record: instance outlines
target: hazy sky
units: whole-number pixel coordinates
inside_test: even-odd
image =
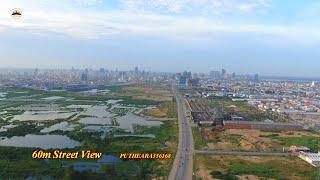
[[[190,70],[198,72],[204,72],[226,68],[230,72],[299,76],[320,77],[320,0],[0,0],[0,67],[55,68],[88,68],[131,69],[138,64],[141,69],[159,71],[177,71]],[[12,8],[21,8],[24,17],[15,21],[10,15]]]

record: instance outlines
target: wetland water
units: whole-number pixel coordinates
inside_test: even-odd
[[[159,126],[163,123],[159,121],[150,121],[134,113],[142,108],[123,106],[116,104],[122,100],[107,100],[108,105],[104,104],[98,105],[70,105],[66,107],[60,106],[57,104],[30,104],[9,109],[11,110],[16,110],[25,111],[19,115],[14,115],[10,121],[21,121],[14,124],[25,122],[23,121],[30,121],[27,123],[37,123],[41,122],[41,126],[45,124],[48,121],[60,119],[65,119],[65,121],[54,124],[41,130],[40,133],[45,133],[45,135],[37,135],[31,134],[24,136],[0,137],[0,146],[21,147],[29,147],[46,149],[57,148],[63,149],[68,148],[73,148],[77,146],[81,146],[81,143],[71,139],[69,137],[61,135],[46,134],[57,130],[66,131],[74,131],[80,126],[82,127],[80,131],[85,131],[104,132],[101,136],[103,138],[107,133],[116,129],[121,129],[127,132],[134,133],[134,129],[135,125],[146,126],[150,127]],[[119,135],[114,137],[123,137],[132,136],[144,138],[155,138],[155,136],[151,134],[145,135],[136,135],[132,134],[130,135]],[[123,115],[118,115],[112,112],[113,108],[120,108],[127,109],[127,112]],[[5,126],[0,129],[3,133],[12,126]],[[68,120],[69,117],[76,114],[73,118]],[[52,98],[56,100],[56,97]]]
[[[56,100],[65,99],[65,97],[57,96],[50,96],[52,97],[41,98],[44,100],[50,100],[48,101],[52,100],[50,101]]]
[[[93,116],[91,117],[80,118],[79,123],[85,124],[88,125],[110,125],[111,127],[111,119],[115,120],[118,124],[119,125],[115,128],[119,128],[129,132],[133,132],[133,129],[134,125],[148,126],[149,127],[155,126],[159,126],[163,123],[159,121],[149,121],[145,119],[146,118],[134,114],[130,112],[123,116],[116,116],[116,114],[111,113],[107,111],[106,112],[107,106],[92,106],[94,107],[90,107],[80,115],[84,115]]]
[[[81,118],[79,121],[79,123],[85,124],[102,125],[106,125],[111,124],[111,117],[115,116],[114,115],[106,111],[107,106],[91,106],[93,107],[88,107],[84,112],[80,113],[80,115],[91,116],[89,117]]]
[[[66,119],[73,115],[74,113],[75,112],[57,111],[26,111],[21,115],[17,115],[11,120],[14,121],[43,121],[61,119]]]
[[[66,136],[58,135],[27,135],[25,136],[16,136],[9,138],[5,137],[1,137],[0,140],[0,146],[17,147],[28,147],[33,148],[50,149],[54,149],[59,148],[57,149],[73,148],[81,145],[80,143],[74,140],[73,140]]]
[[[157,127],[161,125],[163,123],[159,121],[149,121],[142,117],[129,112],[129,113],[124,116],[120,117],[117,118],[117,122],[119,123],[119,128],[123,129],[127,131],[133,132],[134,130],[134,125],[138,125],[152,127],[156,126]]]
[[[69,126],[68,122],[62,122],[51,126],[47,128],[42,129],[40,132],[43,133],[49,133],[57,130],[66,131],[73,131],[74,129],[77,125],[74,124],[70,125]]]

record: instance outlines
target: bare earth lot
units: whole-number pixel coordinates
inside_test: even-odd
[[[306,163],[295,157],[285,158],[287,157],[252,157],[230,156],[197,155],[194,159],[195,159],[195,166],[194,170],[196,179],[232,179],[236,178],[241,179],[290,179],[294,180],[315,179],[317,173],[317,169],[312,167]]]
[[[210,128],[202,128],[201,133],[202,137],[206,143],[206,146],[201,149],[205,148],[211,150],[226,150],[249,151],[260,151],[264,152],[277,151],[283,151],[283,148],[293,145],[300,146],[306,146],[312,149],[317,149],[319,146],[319,134],[315,132],[299,131],[277,132],[269,132],[257,130],[239,129],[213,130]]]

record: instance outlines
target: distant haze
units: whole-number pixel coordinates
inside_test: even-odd
[[[320,77],[320,13],[320,1],[312,0],[301,1],[281,0],[207,0],[200,1],[192,0],[65,0],[58,1],[50,0],[11,0],[0,2],[0,68],[10,67],[27,68],[81,68],[132,69],[136,66],[147,71],[177,72],[187,70],[197,72],[207,72],[224,68],[230,72],[285,76]],[[15,8],[22,9],[22,18],[17,20],[10,17],[10,11]]]

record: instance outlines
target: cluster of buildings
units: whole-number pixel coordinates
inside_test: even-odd
[[[270,120],[260,121],[252,121],[247,120],[240,116],[232,115],[227,112],[223,111],[217,107],[211,107],[205,100],[197,99],[192,99],[188,98],[187,101],[187,106],[189,110],[190,114],[188,116],[192,119],[194,123],[198,123],[199,126],[219,126],[223,127],[227,129],[253,129],[278,131],[301,131],[305,129],[302,123],[294,122],[275,122]]]
[[[259,82],[259,76],[258,74],[250,75],[238,75],[235,73],[233,73],[229,74],[226,69],[221,69],[221,71],[211,71],[208,76],[209,83],[210,81],[211,80],[215,80],[213,81],[220,80],[250,80],[255,82]]]
[[[185,71],[186,72],[181,73],[177,73],[176,76],[176,78],[178,81],[179,88],[182,89],[193,87],[198,87],[200,84],[200,79],[196,73],[193,73]]]
[[[312,127],[320,130],[320,123],[318,120],[320,117],[320,87],[317,81],[311,80],[274,80],[260,79],[254,75],[252,79],[244,79],[246,78],[239,79],[239,75],[234,79],[222,80],[216,78],[219,73],[215,73],[211,72],[212,78],[206,81],[200,81],[204,83],[200,86],[204,89],[201,93],[201,96],[205,98],[217,97],[224,98],[230,98],[234,101],[241,101],[246,102],[251,105],[262,111],[273,113],[290,117],[291,120],[307,123],[306,126]]]
[[[292,114],[314,112],[318,112],[320,107],[319,94],[320,92],[317,84],[314,81],[310,83],[286,82],[267,82],[261,83],[256,87],[258,93],[248,96],[248,102],[253,105],[257,106],[260,109],[264,111],[271,111],[281,113]]]
[[[32,87],[30,88],[48,89],[71,88],[83,86],[95,86],[104,85],[108,83],[126,83],[144,81],[156,81],[163,82],[168,81],[174,77],[174,74],[170,73],[152,72],[148,72],[143,70],[139,70],[137,66],[134,69],[129,71],[109,70],[102,68],[96,70],[94,69],[57,69],[53,70],[49,69],[0,69],[0,84],[7,86]]]
[[[186,115],[192,120],[200,126],[233,129],[256,129],[268,131],[300,131],[309,130],[311,126],[316,130],[320,130],[320,86],[317,81],[311,80],[302,80],[292,79],[288,80],[270,79],[260,79],[258,75],[254,75],[240,76],[233,73],[229,75],[225,69],[218,71],[213,71],[199,81],[199,87],[194,94],[186,94],[188,111]],[[229,113],[227,109],[219,107],[219,105],[210,105],[207,101],[210,99],[221,99],[221,98],[230,100],[239,102],[246,103],[254,108],[255,110],[278,116],[285,117],[285,120],[277,121],[268,119],[261,121],[257,121],[254,119],[249,119],[233,111]],[[320,152],[316,153],[312,152],[308,147],[300,147],[292,146],[287,150],[302,159],[314,167],[320,167]],[[231,106],[227,108],[233,109]]]

